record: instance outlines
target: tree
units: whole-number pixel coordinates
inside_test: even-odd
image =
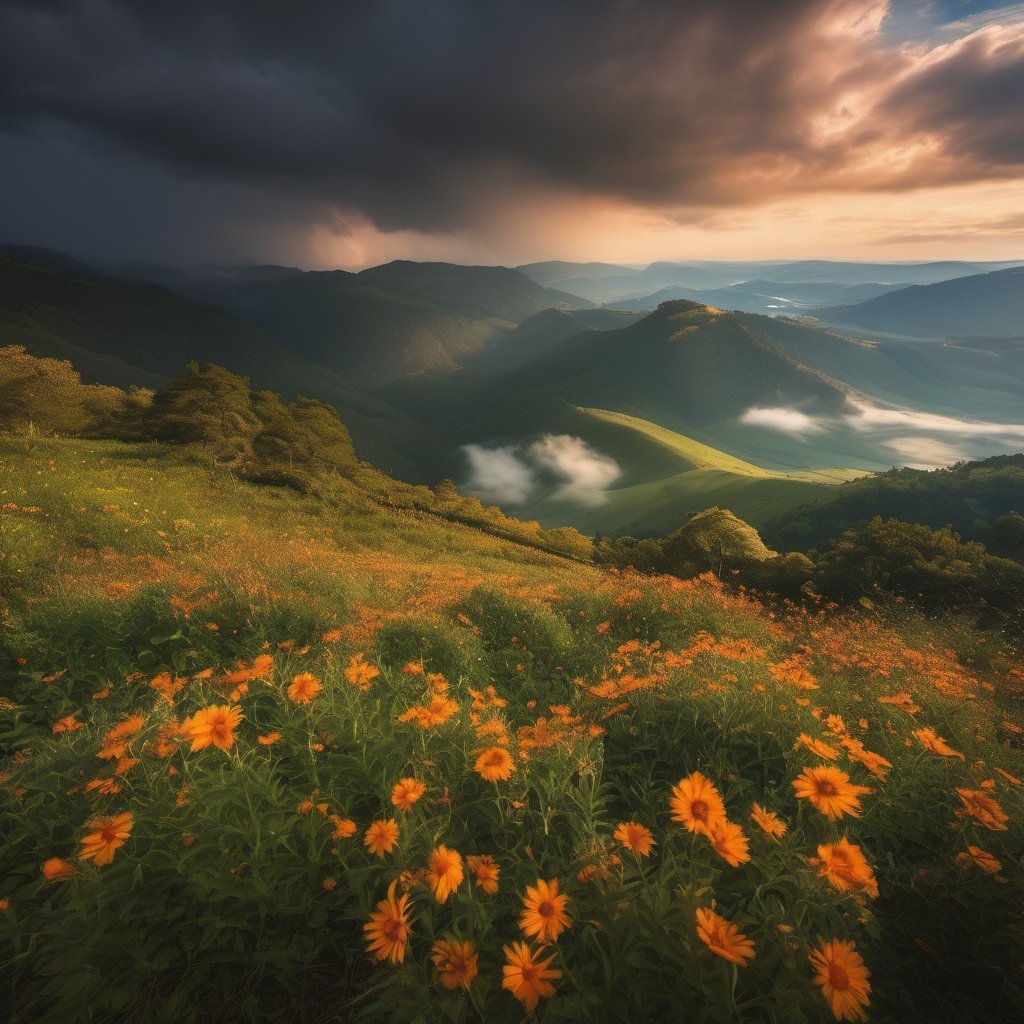
[[[664,541],[663,548],[667,570],[677,575],[686,576],[709,569],[716,572],[743,567],[772,557],[775,553],[765,546],[755,528],[744,522],[727,509],[712,507],[694,515]]]

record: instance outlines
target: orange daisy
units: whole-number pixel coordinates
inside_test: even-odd
[[[833,821],[845,815],[857,816],[861,813],[860,796],[873,792],[870,788],[851,783],[848,775],[837,768],[827,765],[821,765],[816,767],[805,768],[801,774],[792,784],[796,792],[796,797],[809,800],[817,810]]]
[[[499,890],[500,867],[491,855],[480,855],[478,856],[471,856],[467,858],[468,867],[473,874],[476,882],[485,892],[491,895],[496,894]]]
[[[755,802],[752,807],[750,817],[764,832],[778,843],[788,830],[788,825],[780,819],[776,813],[767,810]]]
[[[412,807],[424,794],[426,787],[424,783],[412,778],[403,778],[393,786],[391,801],[398,809],[407,812],[411,811]]]
[[[669,802],[672,813],[672,820],[679,822],[690,832],[709,834],[712,828],[720,821],[726,820],[724,804],[715,785],[700,772],[695,772],[681,780],[673,789]]]
[[[244,717],[239,706],[210,706],[185,719],[180,730],[184,737],[191,740],[193,752],[212,745],[222,750],[230,748],[234,742],[234,730]]]
[[[809,863],[817,869],[819,875],[825,878],[838,892],[861,891],[872,897],[878,897],[878,886],[873,870],[867,861],[861,849],[843,837],[836,844],[822,844],[817,847],[818,858],[810,858]]]
[[[870,1003],[871,986],[868,979],[869,974],[860,955],[855,951],[854,942],[835,939],[822,941],[817,949],[811,951],[809,959],[815,974],[812,982],[821,987],[822,994],[836,1019],[848,1021],[866,1021],[867,1017],[863,1008]]]
[[[503,967],[503,978],[502,987],[509,990],[524,1006],[527,1011],[535,1010],[540,998],[553,996],[556,992],[550,981],[561,977],[561,972],[550,968],[554,955],[544,960],[526,942],[516,942],[503,947],[507,962]]]
[[[528,886],[524,900],[524,909],[520,917],[520,924],[525,936],[537,936],[541,943],[554,942],[562,932],[571,926],[571,921],[565,910],[569,898],[563,894],[559,895],[559,881],[553,878],[549,883],[539,879],[535,887]]]
[[[397,879],[391,882],[386,899],[378,902],[377,908],[370,916],[370,921],[363,926],[370,953],[378,960],[389,960],[393,964],[401,963],[404,959],[411,930],[409,923],[408,911],[410,898],[408,893],[396,898]]]
[[[926,749],[940,756],[953,757],[965,760],[965,755],[949,746],[943,738],[939,736],[931,728],[923,728],[918,730],[914,730],[913,734]]]
[[[719,820],[709,833],[709,838],[714,849],[731,866],[736,867],[750,860],[749,844],[739,825],[731,823],[726,820]]]
[[[333,825],[332,839],[342,839],[351,837],[357,830],[356,823],[350,819],[343,819],[336,814],[330,814],[329,819]]]
[[[644,826],[634,822],[626,822],[618,825],[614,833],[614,838],[637,856],[648,857],[653,847],[656,843],[650,830]]]
[[[363,653],[358,653],[351,658],[343,673],[347,681],[352,685],[364,691],[368,690],[374,679],[380,675],[380,670],[366,661]]]
[[[467,990],[478,972],[478,957],[472,942],[453,939],[443,939],[435,942],[432,947],[432,959],[438,971],[440,981],[445,988],[454,989],[459,986]]]
[[[134,822],[133,815],[129,812],[125,812],[113,818],[98,818],[91,821],[88,827],[93,830],[80,841],[82,848],[79,854],[81,860],[93,859],[96,866],[103,866],[112,862],[116,850],[125,844],[130,835]]]
[[[275,744],[281,740],[282,736],[280,732],[272,732],[267,734],[258,736],[257,741],[262,745],[269,746]]]
[[[967,852],[963,852],[957,855],[956,862],[963,870],[968,870],[976,866],[986,872],[996,874],[1000,871],[1002,866],[999,860],[989,853],[974,845],[970,845]]]
[[[501,747],[496,746],[490,748],[479,755],[473,769],[489,782],[506,781],[515,772],[515,765],[509,753]]]
[[[736,925],[730,923],[711,909],[697,908],[696,912],[697,932],[698,936],[708,947],[715,954],[742,967],[755,955],[754,944]]]
[[[367,830],[364,839],[364,843],[368,849],[378,856],[382,857],[393,849],[397,843],[400,831],[397,822],[393,819],[374,821]]]
[[[427,882],[434,893],[439,903],[444,903],[451,892],[455,891],[462,883],[464,875],[461,856],[457,851],[448,849],[443,843],[432,851],[429,859],[426,877]]]
[[[319,695],[323,688],[319,679],[310,673],[296,674],[287,689],[288,697],[296,704],[310,704]]]
[[[967,815],[973,816],[987,828],[991,830],[1007,830],[1006,823],[1009,819],[996,800],[990,797],[982,791],[957,788],[956,791],[959,795],[963,806],[955,811],[957,816],[962,818]]]

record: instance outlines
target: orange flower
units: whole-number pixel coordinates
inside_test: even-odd
[[[501,747],[491,747],[478,756],[474,768],[486,781],[495,782],[507,780],[515,771],[515,765],[509,753]]]
[[[478,972],[478,956],[474,949],[472,942],[453,939],[443,939],[435,942],[432,947],[432,959],[439,973],[439,979],[445,988],[452,989],[460,986],[467,990]]]
[[[468,867],[473,874],[476,882],[486,893],[493,895],[499,891],[499,885],[500,867],[491,855],[481,855],[467,857]]]
[[[963,870],[968,870],[975,866],[988,873],[995,874],[999,872],[1002,866],[999,860],[989,853],[974,845],[970,845],[967,852],[963,852],[957,855],[956,862]]]
[[[258,679],[264,681],[268,681],[272,679],[274,667],[274,659],[272,655],[266,654],[260,654],[252,662],[251,674],[253,679]]]
[[[235,739],[233,730],[239,725],[244,716],[238,706],[219,706],[215,705],[200,711],[183,722],[181,730],[183,736],[192,741],[191,751],[197,751],[211,745],[224,751],[233,745]]]
[[[112,862],[116,850],[125,844],[130,835],[134,822],[133,816],[129,811],[112,818],[98,818],[91,821],[88,827],[93,830],[81,840],[82,849],[79,854],[81,860],[93,859],[96,866],[103,866]]]
[[[370,952],[376,960],[389,960],[393,964],[401,963],[404,959],[411,930],[409,925],[408,908],[410,897],[406,894],[396,898],[397,879],[391,882],[386,899],[378,902],[377,908],[370,916],[370,921],[363,926]]]
[[[561,971],[549,969],[555,955],[543,960],[526,942],[516,942],[503,947],[507,962],[503,967],[503,978],[502,987],[509,990],[524,1006],[527,1011],[533,1011],[542,997],[552,997],[556,992],[550,981],[561,977]]]
[[[834,844],[822,844],[817,847],[818,858],[810,858],[809,863],[817,869],[819,876],[824,877],[838,892],[861,891],[872,897],[878,897],[878,884],[872,869],[858,846],[851,843],[844,837]]]
[[[743,934],[736,925],[730,923],[711,909],[696,908],[697,935],[713,953],[741,967],[746,966],[748,960],[755,956],[754,943]]]
[[[431,852],[428,864],[426,880],[438,901],[443,904],[451,893],[461,885],[464,875],[461,856],[457,851],[448,849],[443,843]]]
[[[866,749],[860,741],[848,736],[842,736],[840,741],[846,749],[848,758],[855,763],[859,763],[874,775],[884,781],[887,777],[888,771],[893,767],[892,763],[880,755]]]
[[[127,719],[118,724],[106,734],[102,742],[102,748],[96,756],[101,759],[108,760],[122,757],[126,750],[128,739],[140,731],[145,726],[145,717],[138,715]]]
[[[959,795],[963,806],[955,811],[957,816],[962,818],[967,815],[975,817],[987,828],[991,830],[1007,830],[1008,817],[997,802],[980,790],[968,790],[957,787],[956,791]]]
[[[413,778],[404,778],[394,785],[391,798],[392,804],[402,811],[409,812],[414,804],[422,797],[426,788],[425,784]]]
[[[350,819],[343,819],[336,814],[330,814],[329,819],[334,826],[332,836],[333,839],[342,839],[351,837],[356,832],[357,828],[356,823]]]
[[[853,941],[833,940],[822,940],[817,949],[811,951],[809,959],[815,974],[813,982],[821,987],[822,994],[836,1019],[848,1021],[867,1021],[863,1008],[870,1003],[871,986],[868,980],[869,974],[861,957],[855,950]]]
[[[752,811],[750,816],[763,831],[778,843],[788,830],[787,824],[780,819],[776,813],[767,810],[755,802],[752,807]]]
[[[394,819],[374,821],[368,829],[364,838],[364,843],[368,849],[381,858],[386,853],[390,852],[397,843],[400,829],[397,823]]]
[[[322,882],[322,887],[324,890],[329,892],[334,890],[337,886],[337,881],[331,877],[325,877]]]
[[[873,792],[870,788],[851,783],[847,774],[829,764],[805,769],[792,784],[796,792],[797,797],[809,800],[817,810],[833,821],[845,815],[859,816],[861,809],[859,796]]]
[[[54,857],[45,861],[42,866],[41,870],[44,876],[47,881],[64,880],[72,878],[77,874],[76,870],[70,863],[59,858]]]
[[[649,856],[653,847],[656,843],[653,839],[651,831],[644,826],[634,822],[626,822],[619,825],[614,832],[614,838],[625,847],[630,850],[636,855],[645,857]]]
[[[358,653],[351,658],[343,674],[348,682],[364,691],[368,690],[374,679],[380,675],[380,670],[366,662],[363,653]]]
[[[57,721],[52,727],[52,733],[57,734],[65,732],[72,732],[77,730],[83,728],[85,724],[77,720],[72,714]]]
[[[709,832],[709,838],[714,849],[727,863],[734,867],[747,862],[751,859],[749,852],[749,844],[740,827],[721,818]]]
[[[712,828],[720,821],[725,820],[725,807],[715,785],[699,772],[695,772],[681,780],[673,789],[669,802],[672,813],[672,820],[679,822],[690,832],[709,834]]]
[[[520,924],[525,936],[537,936],[541,943],[554,942],[562,932],[571,926],[571,920],[565,911],[568,900],[567,896],[559,894],[559,883],[557,879],[553,879],[549,882],[539,879],[535,887],[528,886],[524,900],[524,909],[520,917]]]
[[[1014,776],[1001,768],[997,767],[994,770],[1001,775],[1006,780],[1012,784],[1016,785],[1020,785],[1024,784],[1021,779]]]
[[[937,735],[931,728],[923,728],[918,730],[914,730],[913,733],[925,748],[938,755],[948,757],[955,757],[965,761],[965,755],[947,745],[944,739]]]
[[[276,731],[264,735],[258,736],[257,741],[262,745],[269,746],[275,744],[281,740],[282,734]]]
[[[295,675],[292,682],[287,689],[288,697],[297,704],[310,704],[322,690],[322,683],[313,675],[309,673],[302,673]]]
[[[828,760],[833,761],[838,759],[840,752],[839,750],[820,740],[814,738],[805,733],[801,733],[798,737],[798,743],[803,745],[813,753]]]

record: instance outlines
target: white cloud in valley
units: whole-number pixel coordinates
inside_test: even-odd
[[[808,434],[822,432],[826,427],[826,421],[809,415],[795,408],[781,407],[765,407],[753,406],[741,416],[740,421],[745,424],[773,430],[800,438]]]
[[[548,434],[527,446],[514,445],[490,448],[476,444],[462,446],[469,465],[469,477],[463,486],[466,491],[486,501],[503,505],[521,505],[542,492],[544,479],[557,481],[557,487],[549,497],[593,508],[607,502],[607,490],[623,473],[617,461],[595,449],[577,436]]]
[[[467,444],[462,449],[469,463],[470,477],[464,488],[470,493],[490,503],[517,505],[526,502],[535,490],[536,480],[533,470],[519,456],[515,447],[486,448],[476,444]]]
[[[529,453],[537,465],[565,481],[553,495],[558,499],[574,501],[584,506],[595,507],[607,502],[607,489],[621,476],[622,471],[616,460],[592,448],[581,438],[568,435],[547,435],[530,446]]]

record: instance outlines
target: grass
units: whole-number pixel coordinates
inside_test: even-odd
[[[822,1021],[833,1017],[807,957],[825,939],[851,940],[870,973],[872,1022],[1015,1020],[1024,1006],[1019,955],[1024,805],[1020,658],[954,622],[928,622],[902,610],[771,607],[708,578],[686,581],[603,572],[465,529],[370,507],[354,489],[326,503],[212,476],[159,447],[64,441],[0,442],[0,617],[4,663],[0,853],[0,1000],[12,1022],[347,1021],[510,1021],[530,1015],[503,981],[507,945],[524,939],[520,919],[528,886],[557,878],[570,924],[542,952],[558,975],[536,1009],[540,1020]],[[673,787],[696,771],[712,780],[750,848],[735,866],[670,816]],[[832,763],[863,787],[860,811],[832,821],[796,793],[792,782],[806,769]],[[410,934],[398,965],[371,957],[363,927],[394,881],[410,897]],[[754,957],[743,967],[718,957],[697,935],[696,910],[712,908],[754,941]],[[444,937],[470,942],[477,972],[466,989],[441,985],[430,951]],[[872,869],[844,892],[813,860],[845,836]],[[97,818],[127,814],[132,822],[107,865],[80,858]],[[460,853],[464,877],[441,903],[427,873],[440,843]],[[237,707],[243,717],[218,746],[196,747],[194,724],[218,706]],[[363,842],[371,823],[392,818],[400,828],[396,846],[378,856]],[[480,754],[499,745],[514,766],[508,778],[488,782],[475,767]],[[642,858],[614,839],[620,823],[646,826],[657,844]],[[497,893],[480,886],[466,858],[486,854],[501,867]],[[391,802],[394,785],[414,777],[426,790],[407,812]],[[957,789],[989,799],[1008,820],[989,819],[968,812]],[[750,819],[757,802],[788,826],[777,843]],[[323,684],[307,704],[289,695],[300,673]],[[954,753],[929,750],[916,730],[943,736]],[[1001,862],[990,874],[969,853],[973,846]],[[868,771],[856,743],[890,764]]]

